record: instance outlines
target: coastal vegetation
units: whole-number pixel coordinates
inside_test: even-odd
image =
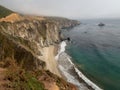
[[[11,14],[12,13],[14,12],[2,6],[0,6],[0,18],[6,17],[7,16]]]
[[[2,84],[0,84],[0,89],[3,90],[9,89],[12,90],[63,90],[77,90],[77,89],[73,84],[66,82],[63,78],[59,77],[61,76],[58,69],[57,64],[54,58],[57,52],[58,44],[60,43],[61,39],[59,33],[61,28],[64,27],[70,27],[78,24],[78,22],[76,21],[71,20],[63,18],[44,17],[32,16],[21,15],[5,8],[1,6],[0,9],[0,20],[0,79],[1,77],[0,82],[2,82]]]

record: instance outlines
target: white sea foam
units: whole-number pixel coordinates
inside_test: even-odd
[[[56,60],[58,60],[59,65],[59,69],[61,70],[63,74],[67,79],[67,81],[76,85],[76,87],[77,85],[79,89],[82,90],[90,90],[86,87],[88,86],[85,86],[85,84],[79,82],[79,80],[78,80],[73,76],[75,75],[70,74],[70,71],[73,67],[75,71],[82,80],[84,80],[85,83],[90,86],[95,90],[103,90],[100,88],[90,80],[81,72],[78,70],[72,62],[70,58],[70,56],[65,53],[66,42],[64,40],[62,43],[61,41],[60,48],[60,49],[56,57],[55,56]]]
[[[72,64],[70,65],[74,65],[70,59],[70,57],[67,57],[67,60]]]
[[[67,72],[66,71],[66,70],[63,66],[59,65],[59,67],[62,71],[62,72],[65,76],[66,77],[70,77],[66,79],[68,80],[67,81],[72,83],[78,86],[79,86],[79,82],[75,80],[75,78]]]
[[[100,88],[90,80],[84,75],[82,74],[84,73],[80,72],[75,66],[75,71],[78,73],[79,77],[83,79],[86,83],[94,89],[97,90],[103,90]]]
[[[62,43],[61,41],[60,48],[57,55],[56,54],[55,58],[57,61],[59,56],[62,52],[65,52],[66,42],[64,40]]]

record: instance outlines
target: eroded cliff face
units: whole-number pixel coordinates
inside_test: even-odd
[[[12,14],[12,15],[5,17],[7,18],[2,18],[0,21],[0,62],[4,62],[9,59],[16,60],[16,61],[20,66],[21,64],[23,68],[30,71],[35,70],[48,70],[53,73],[59,76],[61,76],[58,69],[56,59],[55,61],[55,56],[57,53],[58,44],[59,44],[61,40],[60,35],[60,29],[63,28],[67,28],[72,27],[79,24],[77,21],[70,20],[63,18],[42,17],[27,16],[15,14]],[[69,89],[69,87],[65,90],[76,90],[74,89]],[[67,85],[66,83],[65,85]]]
[[[45,62],[41,61],[37,58],[30,52],[21,46],[19,44],[20,40],[23,42],[25,42],[24,40],[22,41],[22,39],[19,39],[16,43],[16,39],[15,41],[16,38],[12,39],[14,38],[12,37],[6,33],[1,30],[0,33],[0,61],[4,62],[8,59],[18,60],[17,61],[20,65],[23,61],[23,67],[28,70],[34,70],[38,68],[44,69],[45,65]]]
[[[33,17],[20,15],[15,17],[19,17],[20,19],[17,18],[16,21],[14,18],[12,22],[8,21],[10,20],[0,22],[0,31],[1,35],[0,38],[2,39],[1,37],[3,34],[7,41],[5,45],[11,45],[12,43],[16,44],[17,47],[10,47],[14,49],[14,54],[11,53],[16,60],[18,61],[22,61],[23,58],[27,56],[27,57],[31,56],[39,60],[36,60],[30,61],[32,64],[32,62],[36,62],[36,63],[35,67],[39,69],[39,67],[42,67],[44,66],[44,68],[48,69],[52,72],[58,75],[57,65],[55,65],[51,64],[54,62],[56,63],[55,59],[52,63],[52,60],[54,58],[50,58],[54,56],[56,52],[55,52],[57,44],[60,42],[60,37],[59,33],[61,28],[64,27],[68,27],[79,24],[77,23],[79,22],[72,21],[67,19],[55,18],[56,19],[52,18],[53,19],[47,18],[41,19],[41,17]],[[4,54],[5,54],[9,51],[4,51],[3,49]],[[26,52],[27,52],[32,55],[26,55]],[[27,62],[28,59],[27,58],[23,61],[26,62]],[[44,62],[44,64],[45,65],[41,66],[41,62],[43,64],[42,62]],[[4,41],[0,43],[4,43],[5,40],[3,40]],[[17,56],[13,55],[15,54],[19,55]],[[21,54],[19,53],[25,53],[25,54]],[[52,53],[54,54],[50,55],[48,55]],[[7,42],[11,42],[11,44],[9,43]],[[50,69],[53,68],[55,69]],[[2,46],[4,46],[3,44]],[[4,56],[3,54],[2,56]],[[39,62],[37,61],[41,61]],[[40,65],[38,64],[40,63]],[[33,67],[32,65],[31,67]]]
[[[9,47],[8,50],[4,50],[0,51],[5,53],[4,54],[7,56],[9,56],[5,54],[11,51],[13,53],[10,53],[12,57],[13,59],[13,57],[19,62],[21,62],[23,60],[25,62],[28,62],[28,64],[26,63],[25,65],[27,68],[27,64],[31,70],[31,67],[35,68],[40,69],[41,65],[39,65],[39,62],[35,62],[37,61],[32,58],[35,58],[39,60],[36,60],[41,62],[41,61],[45,63],[46,64],[41,67],[45,66],[46,69],[48,69],[52,71],[56,71],[55,74],[58,74],[57,68],[55,66],[56,70],[51,70],[52,69],[47,67],[50,63],[49,64],[47,64],[48,58],[46,61],[46,57],[48,57],[44,55],[46,51],[44,51],[44,47],[49,47],[49,45],[54,44],[57,42],[59,42],[58,28],[57,26],[53,25],[53,23],[45,22],[47,21],[31,20],[26,19],[24,20],[18,21],[13,23],[9,22],[2,22],[0,23],[1,35],[1,39],[2,41],[2,34],[4,34],[4,38],[5,37],[7,41],[6,44],[4,39],[3,42],[1,42],[2,46],[9,45],[5,47]],[[36,63],[36,65],[30,65],[29,62],[32,64],[32,63]],[[14,49],[13,51],[9,50],[9,48]],[[14,47],[11,47],[11,44],[14,45]],[[48,52],[52,53],[53,50]],[[1,54],[2,57],[5,55]],[[3,49],[4,49],[4,47],[0,47]],[[5,56],[4,60],[6,58]],[[27,54],[29,53],[30,55]],[[26,58],[27,57],[28,57],[30,58]],[[30,61],[32,60],[33,60],[34,61]],[[9,46],[10,44],[10,48]],[[51,65],[52,63],[51,61]],[[17,46],[19,47],[16,47]]]

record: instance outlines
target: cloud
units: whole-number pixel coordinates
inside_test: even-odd
[[[15,11],[22,13],[32,14],[43,15],[57,16],[70,17],[87,18],[102,18],[100,17],[105,18],[116,17],[120,17],[120,4],[119,6],[120,0],[0,0],[0,4],[5,6]]]

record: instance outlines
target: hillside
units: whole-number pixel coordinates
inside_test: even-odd
[[[64,18],[45,17],[21,15],[17,13],[12,13],[8,11],[5,9],[6,14],[1,13],[1,16],[7,16],[1,20],[0,23],[0,69],[3,70],[5,69],[4,74],[5,72],[6,73],[4,77],[0,76],[1,77],[0,82],[7,82],[5,83],[0,84],[0,90],[47,90],[77,90],[75,86],[67,82],[62,78],[61,79],[61,75],[57,66],[57,61],[55,60],[55,56],[57,53],[59,43],[61,42],[60,31],[61,28],[67,28],[75,26],[79,24],[77,21],[71,20]],[[4,72],[0,70],[0,75]]]
[[[0,6],[0,18],[6,17],[7,16],[11,14],[12,13],[14,12],[2,6]]]

